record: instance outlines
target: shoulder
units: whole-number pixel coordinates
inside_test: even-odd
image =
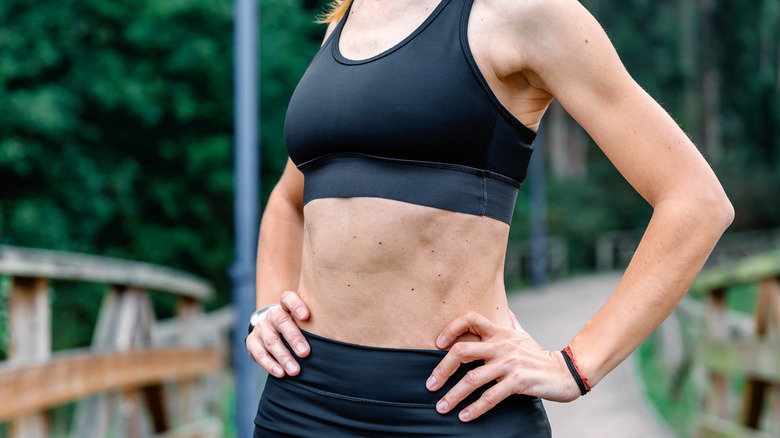
[[[495,25],[512,29],[514,33],[536,32],[553,33],[557,31],[564,31],[583,20],[593,19],[590,13],[576,0],[474,0],[473,11],[484,15],[480,18],[488,19]]]
[[[599,65],[620,70],[622,66],[610,41],[603,29],[590,12],[576,0],[475,0],[471,20],[479,22],[475,27],[482,32],[490,33],[492,41],[498,41],[503,59],[511,59],[511,66],[507,66],[514,72],[523,72],[537,86],[555,94],[547,82],[571,75],[576,71],[588,74],[598,74]]]
[[[338,21],[336,20],[332,20],[334,21],[329,22],[326,29],[322,42],[322,44],[324,44],[338,25]]]

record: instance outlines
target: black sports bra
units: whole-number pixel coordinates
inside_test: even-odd
[[[466,31],[472,0],[442,0],[430,16],[410,35],[391,49],[365,60],[350,60],[340,54],[338,43],[348,12],[315,56],[298,85],[289,104],[285,125],[285,140],[289,156],[304,175],[304,204],[314,199],[334,197],[379,197],[464,213],[490,217],[510,224],[518,189],[525,178],[535,133],[512,116],[493,94],[479,70],[469,48]]]

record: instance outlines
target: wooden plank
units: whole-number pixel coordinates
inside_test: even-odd
[[[193,316],[192,320],[188,324],[186,329],[181,327],[182,322],[177,318],[156,321],[152,328],[152,344],[158,346],[173,345],[177,343],[183,330],[189,330],[198,344],[203,346],[223,343],[232,327],[233,329],[235,318],[235,312],[233,306],[225,306],[217,310]]]
[[[225,436],[221,419],[217,417],[202,418],[194,422],[183,425],[173,430],[163,434],[154,435],[153,438],[217,438]]]
[[[93,336],[91,349],[95,352],[106,352],[120,350],[120,345],[129,346],[129,341],[117,339],[119,328],[128,324],[125,320],[128,314],[127,307],[133,304],[132,300],[128,301],[126,295],[127,287],[111,285],[104,296]],[[97,438],[106,436],[110,425],[111,407],[117,404],[119,399],[119,395],[98,394],[98,395],[79,400],[74,416],[73,434],[81,438]]]
[[[759,290],[760,294],[764,296],[763,304],[766,306],[756,311],[764,313],[766,327],[759,327],[764,330],[761,335],[772,338],[777,338],[780,333],[780,279],[776,277],[775,278],[765,279],[760,285]],[[764,409],[766,406],[766,423],[770,431],[774,432],[774,436],[780,436],[780,385],[776,384],[768,387],[767,396],[763,401],[764,403],[757,409]]]
[[[725,289],[718,289],[711,292],[707,298],[707,310],[705,314],[704,322],[707,335],[716,340],[725,340],[728,336],[728,325],[726,317],[725,294]],[[729,390],[728,379],[726,375],[718,370],[711,370],[709,377],[710,384],[709,393],[705,401],[705,411],[710,414],[722,418],[728,418],[729,414]]]
[[[207,301],[215,294],[210,283],[194,275],[170,268],[146,263],[78,253],[16,247],[4,245],[0,245],[0,274],[61,280],[72,280],[131,286],[186,296],[202,301]]]
[[[50,303],[48,291],[48,281],[44,278],[36,278],[14,277],[9,302],[9,325],[11,337],[9,356],[9,361],[13,363],[31,363],[45,361],[50,356],[51,348],[51,326]]]
[[[178,401],[177,399],[178,420],[183,423],[188,423],[194,421],[201,414],[200,410],[203,405],[199,391],[198,382],[193,379],[185,379],[178,382]],[[176,312],[180,330],[179,335],[179,345],[190,347],[197,345],[196,330],[194,326],[197,316],[202,313],[201,305],[196,301],[185,298],[178,299]]]
[[[170,424],[169,417],[166,410],[166,404],[165,389],[162,384],[156,384],[156,385],[145,387],[143,390],[143,394],[144,400],[150,415],[152,428],[155,433],[162,433],[170,430]]]
[[[51,356],[51,324],[50,301],[48,290],[48,279],[39,278],[13,277],[11,292],[9,299],[9,326],[11,339],[8,363],[20,366],[45,362]],[[48,434],[48,420],[44,412],[29,412],[26,416],[13,419],[10,425],[10,437],[15,438],[45,438]]]
[[[138,288],[113,285],[109,290],[102,304],[93,341],[92,350],[96,352],[107,352],[126,351],[132,348],[146,348],[151,342],[151,326],[154,319],[152,307],[147,292]],[[112,406],[116,404],[114,417],[117,421],[114,433],[129,436],[139,434],[135,429],[137,421],[133,417],[142,411],[139,396],[135,391],[126,390],[119,394],[114,394],[110,397],[103,393],[79,401],[75,416],[73,433],[81,438],[98,438],[106,436],[112,415]],[[154,424],[165,424],[168,420],[164,418],[153,418]],[[162,411],[154,410],[154,406],[150,406],[150,412],[154,415],[165,415]]]
[[[756,335],[761,339],[774,334],[780,332],[780,283],[775,277],[762,280],[759,286],[759,295],[756,305],[755,316]],[[754,429],[758,428],[767,403],[767,398],[772,386],[760,379],[748,378],[743,394],[742,421],[743,425]]]
[[[48,435],[48,425],[45,418],[45,415],[41,413],[37,413],[14,420],[10,424],[10,437],[27,438],[46,438]]]
[[[765,419],[769,430],[774,436],[780,436],[780,385],[774,385],[768,395],[769,405],[768,418]]]
[[[749,339],[732,341],[712,339],[704,339],[700,341],[696,358],[697,363],[716,373],[723,374],[740,374],[750,376],[763,381],[773,383],[780,383],[780,339]]]
[[[214,348],[185,349],[181,348],[134,350],[124,352],[67,354],[53,359],[48,363],[24,367],[7,366],[0,369],[0,421],[43,409],[94,394],[111,390],[152,385],[168,380],[178,380],[213,373],[219,369],[218,351]]]
[[[743,258],[738,262],[728,266],[709,269],[701,273],[691,288],[691,293],[695,295],[702,295],[711,290],[722,288],[727,288],[736,285],[754,283],[758,282],[765,278],[780,277],[780,250],[775,250],[764,254]]]
[[[775,438],[777,437],[767,432],[750,429],[733,422],[707,415],[703,415],[698,420],[696,438]]]
[[[747,427],[754,429],[758,429],[763,412],[763,408],[766,402],[768,391],[771,387],[768,383],[757,379],[748,379],[745,385],[742,401],[742,424]]]
[[[118,438],[142,438],[142,415],[139,391],[134,389],[128,389],[121,392],[119,399],[119,406],[117,430]]]

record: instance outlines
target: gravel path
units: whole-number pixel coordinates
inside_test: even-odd
[[[544,402],[552,426],[554,438],[672,438],[673,434],[661,422],[642,396],[636,371],[636,365],[633,355],[611,373],[588,395],[568,404]],[[558,283],[528,292],[509,295],[509,304],[523,327],[546,349],[561,349],[602,305],[619,282],[620,274],[601,274]]]

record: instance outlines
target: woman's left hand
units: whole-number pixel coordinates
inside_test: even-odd
[[[437,412],[444,414],[448,412],[475,390],[492,381],[498,382],[485,391],[478,399],[459,413],[459,417],[463,422],[474,420],[512,394],[525,394],[553,401],[566,402],[579,398],[580,392],[560,352],[545,351],[514,319],[514,329],[498,326],[477,312],[467,312],[454,320],[445,327],[436,342],[437,349],[452,348],[433,371],[426,384],[428,390],[435,391],[442,387],[462,363],[483,360],[485,364],[469,371],[436,405]],[[482,339],[478,342],[463,342],[453,343],[459,336],[466,333],[473,333]]]

